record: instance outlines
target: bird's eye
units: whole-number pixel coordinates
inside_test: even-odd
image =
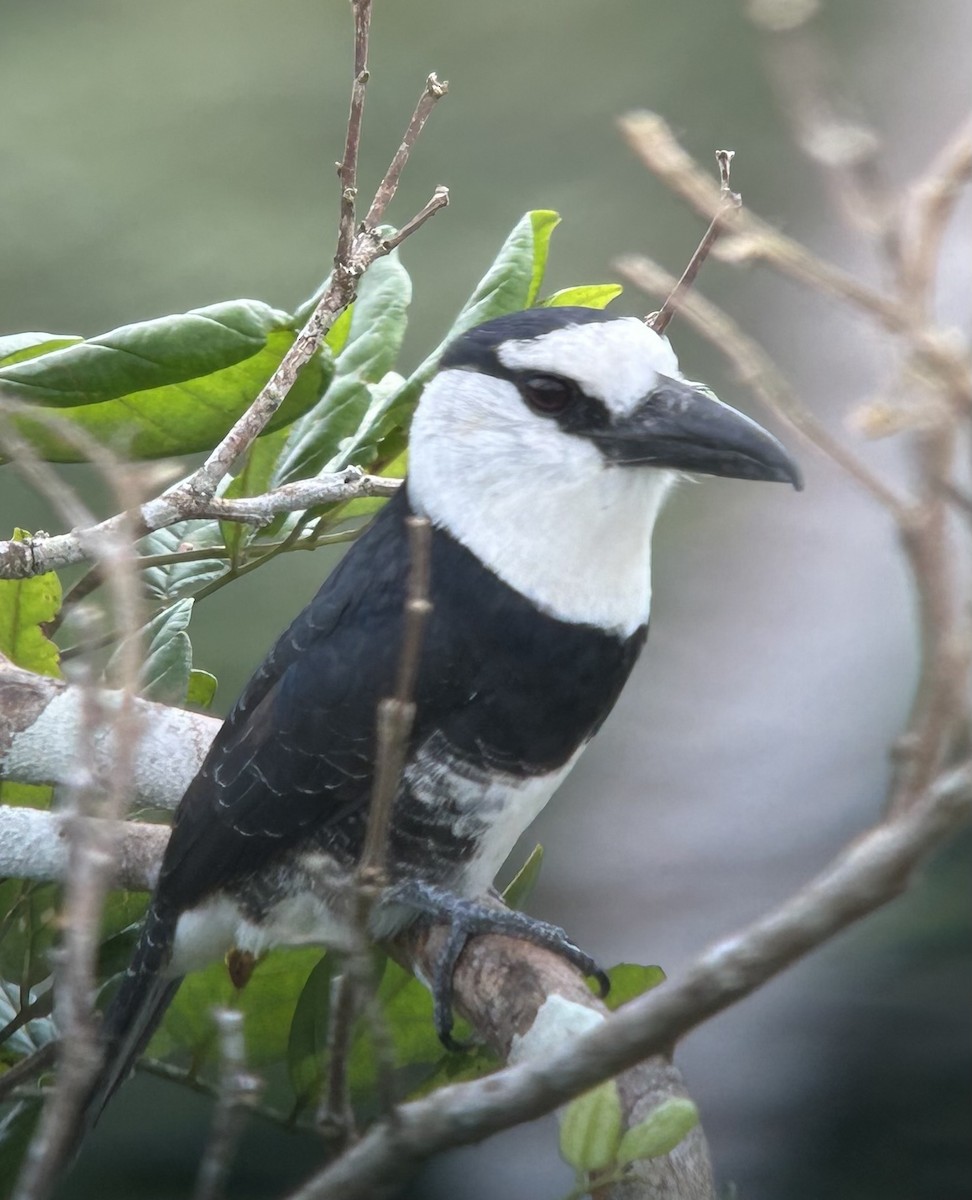
[[[576,394],[575,386],[569,381],[555,375],[537,374],[525,378],[522,382],[522,389],[525,400],[535,412],[546,415],[559,415],[566,411]]]

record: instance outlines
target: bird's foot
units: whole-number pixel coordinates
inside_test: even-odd
[[[607,995],[610,985],[608,977],[595,961],[576,946],[561,928],[513,910],[493,907],[458,895],[420,880],[407,880],[392,886],[383,894],[382,903],[406,906],[428,922],[449,925],[448,940],[436,963],[431,983],[434,1006],[434,1024],[440,1040],[450,1050],[468,1048],[453,1038],[453,976],[457,961],[470,937],[486,934],[499,934],[531,943],[555,952],[588,976],[596,980],[602,997]]]

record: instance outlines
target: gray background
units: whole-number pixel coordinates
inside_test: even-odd
[[[807,471],[806,493],[717,481],[682,488],[656,534],[655,602],[649,648],[612,720],[527,838],[544,842],[548,856],[532,911],[561,923],[601,961],[658,961],[673,975],[703,947],[780,900],[877,815],[886,779],[886,749],[905,717],[915,666],[912,601],[890,523],[836,468],[784,431]],[[243,295],[292,308],[323,276],[334,246],[335,177],[346,112],[350,41],[347,5],[336,0],[171,0],[157,5],[122,0],[3,0],[0,57],[0,330],[97,333],[122,323]],[[612,121],[631,107],[658,109],[702,159],[722,145],[736,149],[735,182],[753,208],[845,265],[880,278],[864,247],[836,222],[822,178],[796,151],[763,67],[760,42],[734,3],[662,0],[452,0],[377,2],[362,165],[363,188],[378,180],[428,70],[452,82],[416,153],[390,219],[406,218],[440,182],[450,185],[453,204],[406,247],[416,295],[403,365],[413,366],[436,340],[518,216],[532,206],[561,211],[548,280],[550,288],[611,278],[611,257],[642,249],[679,270],[699,235],[699,225],[633,160]],[[921,893],[815,956],[685,1041],[679,1060],[702,1110],[722,1181],[736,1181],[741,1196],[958,1196],[943,1142],[942,1112],[966,1050],[951,996],[967,993],[960,901],[948,909],[949,859]],[[836,83],[887,138],[886,173],[901,181],[923,165],[968,107],[972,8],[961,1],[858,0],[828,6],[823,19]],[[767,274],[708,265],[703,287],[773,351],[811,406],[833,426],[879,387],[887,342],[879,333]],[[146,1080],[131,1085],[105,1121],[65,1195],[184,1196],[207,1116],[202,1102]],[[329,564],[324,556],[293,555],[201,604],[192,622],[196,663],[220,676],[219,706],[226,707],[275,634],[315,589]],[[549,1120],[441,1161],[414,1190],[414,1195],[555,1198],[570,1189]],[[316,1145],[253,1128],[234,1195],[275,1195],[315,1163]],[[968,327],[968,205],[952,236],[941,309],[945,320]],[[753,410],[715,356],[675,322],[672,333],[686,372]],[[53,525],[43,506],[6,470],[0,473],[0,527]],[[914,955],[944,923],[961,935],[924,966]],[[904,478],[893,444],[859,446],[875,466]],[[651,306],[629,292],[617,307],[638,313]],[[920,1093],[889,1116],[887,1097]]]

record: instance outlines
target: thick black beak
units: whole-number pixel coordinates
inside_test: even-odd
[[[629,416],[617,419],[593,435],[607,460],[625,466],[647,465],[732,478],[788,482],[801,491],[804,482],[799,468],[778,440],[750,418],[689,383],[661,376],[657,387]]]

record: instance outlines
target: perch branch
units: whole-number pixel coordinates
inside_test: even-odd
[[[760,921],[705,953],[684,976],[635,1001],[562,1047],[481,1081],[446,1088],[425,1099],[401,1106],[395,1127],[383,1121],[333,1165],[297,1193],[298,1200],[385,1195],[401,1171],[440,1149],[469,1142],[549,1111],[585,1089],[649,1056],[666,1053],[688,1030],[745,995],[841,929],[901,893],[916,866],[937,845],[968,820],[972,806],[972,764],[968,763],[943,775],[904,812],[866,834],[846,850],[818,878]],[[512,947],[503,939],[492,936],[474,940],[461,958],[455,980],[459,1009],[483,1024],[483,1033],[497,1046],[513,1045],[523,1019],[519,985],[504,984],[498,996],[486,987],[488,958],[511,964],[495,970],[491,979],[511,981],[515,962],[535,960],[540,950]],[[435,955],[435,942],[413,942],[405,951],[422,968],[423,956]],[[552,972],[550,991],[561,992],[564,967],[555,960],[537,969]],[[130,825],[133,837],[159,836],[154,827]],[[10,811],[0,809],[0,833]]]

